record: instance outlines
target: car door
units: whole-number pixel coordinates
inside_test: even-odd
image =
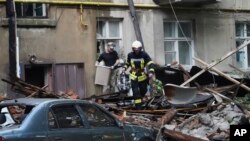
[[[91,132],[92,138],[93,141],[124,141],[123,128],[118,126],[117,123],[113,117],[104,111],[100,108],[95,105],[89,104],[82,104],[81,103],[80,108],[86,117],[87,120],[90,127],[89,132]]]
[[[91,141],[92,139],[91,135],[86,128],[86,127],[83,123],[83,121],[80,115],[75,106],[76,105],[70,104],[72,105],[59,105],[51,107],[48,114],[48,120],[49,128],[48,135],[49,141],[78,141],[79,137],[83,137],[81,138],[85,140],[83,141]]]

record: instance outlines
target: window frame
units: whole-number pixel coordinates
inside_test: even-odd
[[[49,14],[48,9],[49,5],[45,3],[23,3],[19,2],[21,3],[17,3],[15,4],[20,4],[21,11],[20,9],[21,13],[22,11],[21,16],[18,16],[18,14],[16,14],[17,16],[17,18],[26,18],[39,19],[43,19],[48,18],[48,12]],[[24,14],[24,5],[29,5],[27,4],[32,4],[33,14],[33,16],[27,16],[27,14]],[[37,16],[35,11],[34,9],[36,8],[36,4],[42,4],[42,16]],[[17,9],[17,6],[16,7]]]
[[[107,44],[108,42],[112,42],[117,43],[115,49],[118,53],[118,55],[123,45],[123,19],[121,18],[101,18],[97,17],[96,22],[96,41],[102,43],[101,48],[99,48],[100,50],[100,54],[103,53],[106,49]],[[110,37],[109,29],[110,27],[110,22],[119,22],[119,37]],[[104,22],[105,33],[105,37],[101,36],[103,37],[98,37],[97,34],[98,36],[98,31],[99,25],[98,27],[98,22]],[[103,27],[99,27],[101,28]],[[104,29],[100,29],[102,30]]]
[[[105,26],[106,31],[105,29],[105,33],[106,37],[96,37],[97,40],[122,40],[122,19],[118,18],[97,18],[97,24],[96,22],[97,26],[98,29],[98,22],[102,21],[103,22],[105,23],[104,28]],[[119,22],[119,37],[112,37],[109,35],[109,31],[110,25],[109,27],[110,22]],[[99,30],[97,29],[96,29],[97,31]]]
[[[166,55],[172,53],[174,55],[175,52],[175,58],[172,59],[174,59],[178,62],[180,63],[179,46],[179,42],[181,41],[190,42],[190,45],[188,42],[188,45],[190,53],[189,52],[190,57],[189,60],[190,64],[181,64],[185,66],[190,66],[194,64],[194,61],[192,60],[194,52],[194,39],[193,21],[191,20],[184,20],[178,21],[180,22],[174,21],[164,20],[163,24],[164,34],[163,38],[164,38],[164,59],[165,64],[168,64],[168,62],[166,62]],[[189,23],[191,28],[190,31],[191,36],[189,37],[179,37],[179,23]],[[174,23],[174,28],[175,36],[173,37],[165,37],[165,23]],[[165,46],[165,42],[174,42],[174,51],[166,51]]]
[[[243,41],[246,40],[250,40],[250,34],[248,37],[247,34],[247,24],[249,24],[250,26],[250,21],[236,21],[235,24],[235,48],[239,47],[237,45],[237,43],[238,41],[243,40]],[[250,46],[248,46],[244,48],[236,52],[236,58],[237,56],[237,54],[240,51],[244,52],[245,58],[243,62],[243,65],[240,65],[240,62],[237,61],[237,58],[235,60],[236,61],[236,65],[242,69],[249,69],[250,67],[250,62],[248,60],[249,58],[247,57],[250,57],[250,54],[248,54],[248,47],[250,47]],[[243,36],[237,36],[237,30],[236,25],[238,24],[243,24],[244,28],[243,26],[244,29],[243,30]]]

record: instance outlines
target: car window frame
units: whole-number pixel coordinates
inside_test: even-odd
[[[98,128],[113,127],[118,127],[119,129],[119,125],[117,119],[111,114],[100,107],[96,104],[92,103],[79,103],[78,105],[79,109],[84,116],[85,118],[85,120],[90,128]],[[95,127],[91,126],[90,122],[88,120],[88,115],[87,117],[86,112],[83,111],[81,107],[81,105],[90,105],[92,106],[99,111],[104,114],[108,116],[107,117],[111,118],[114,122],[114,126],[105,126]]]
[[[3,103],[0,107],[0,113],[2,109],[5,108],[7,109],[6,115],[7,113],[11,119],[12,120],[13,120],[15,125],[21,125],[26,118],[31,112],[34,107],[35,107],[34,105],[30,105],[23,103]],[[18,114],[20,114],[19,119],[13,116],[15,115],[12,113],[10,108],[15,106],[18,106],[20,108],[25,107],[21,113]],[[28,107],[32,107],[28,113],[25,112],[27,112],[26,108]]]
[[[82,115],[81,114],[81,113],[77,107],[75,103],[60,103],[56,104],[53,104],[48,107],[47,114],[47,126],[49,131],[62,130],[78,129],[86,128],[87,125],[86,124]],[[55,114],[53,110],[52,109],[53,107],[57,107],[58,106],[72,106],[77,110],[78,114],[80,117],[82,125],[82,127],[66,128],[60,128],[59,125],[57,118],[56,119]],[[51,110],[52,114],[52,115],[55,119],[57,126],[57,128],[51,128],[49,124],[49,113]]]

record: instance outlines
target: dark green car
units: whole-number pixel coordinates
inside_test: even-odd
[[[10,100],[0,103],[0,141],[154,141],[154,134],[152,130],[145,128],[120,122],[114,116],[98,105],[87,101],[79,100],[55,99],[48,99],[22,98],[20,99]]]

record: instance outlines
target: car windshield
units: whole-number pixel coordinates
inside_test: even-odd
[[[9,106],[4,106],[0,107],[2,117],[3,116],[5,116],[6,121],[1,124],[0,123],[0,127],[4,127],[18,124],[21,124],[22,122],[29,113],[33,107],[24,105],[7,105]]]

